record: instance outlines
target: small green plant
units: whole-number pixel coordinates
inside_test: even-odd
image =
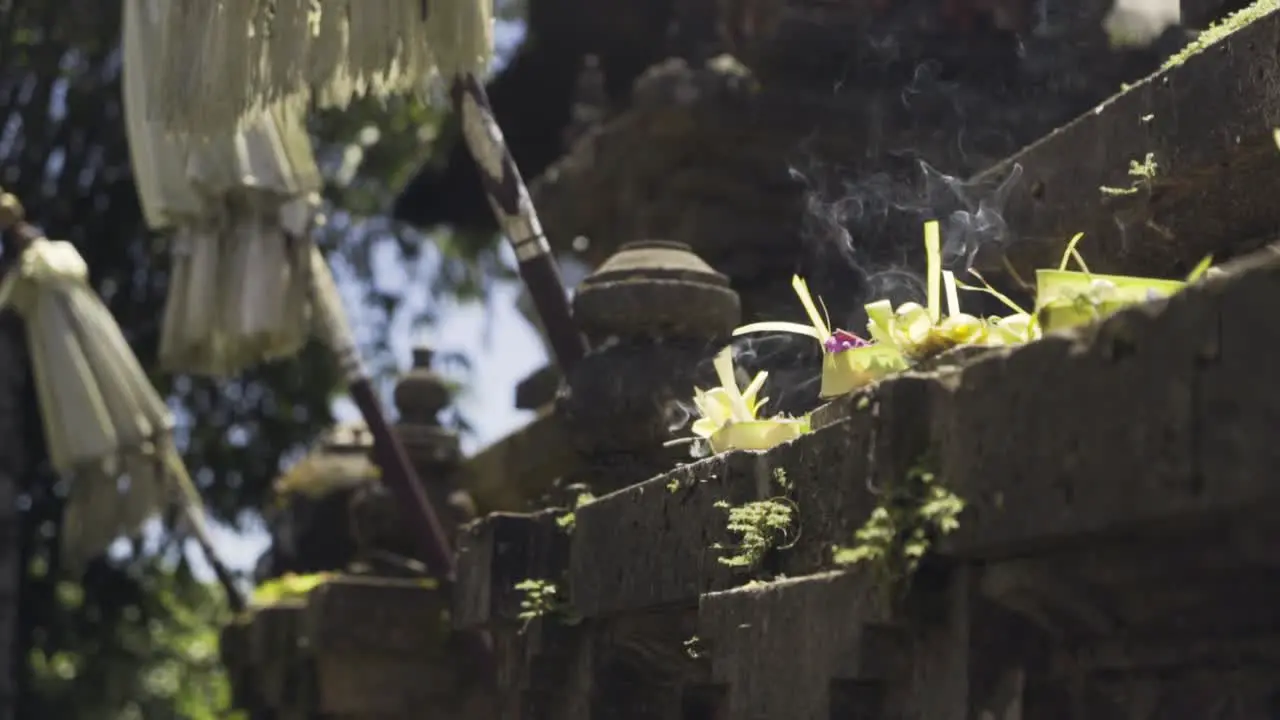
[[[1130,160],[1128,175],[1134,179],[1128,187],[1117,187],[1103,186],[1098,189],[1105,195],[1116,197],[1136,194],[1145,188],[1149,188],[1158,173],[1159,167],[1155,161],[1153,153],[1147,153],[1144,159],[1140,162],[1136,160]]]
[[[576,511],[585,505],[596,500],[595,496],[589,492],[580,492],[576,498],[572,510],[557,518],[556,522],[559,527],[570,532],[574,529],[576,522]]]
[[[554,615],[566,611],[566,605],[560,596],[559,590],[556,584],[548,580],[540,579],[525,579],[515,584],[513,589],[524,594],[520,604],[521,612],[516,617],[523,622],[525,627],[534,620]]]
[[[935,540],[958,529],[958,518],[964,507],[963,501],[939,482],[935,473],[922,462],[908,472],[904,482],[885,488],[879,505],[855,535],[856,544],[851,547],[834,547],[834,563],[841,565],[865,564],[872,567],[890,593],[901,588],[915,571]]]
[[[770,550],[791,548],[798,537],[798,533],[793,533],[797,510],[789,495],[793,487],[784,468],[774,468],[772,472],[774,482],[783,490],[783,494],[769,499],[749,502],[739,506],[733,506],[724,501],[715,502],[714,507],[725,510],[727,515],[727,529],[739,541],[733,545],[716,544],[712,548],[726,553],[718,558],[719,563],[733,568],[752,569],[759,565]]]
[[[1257,0],[1251,4],[1213,23],[1184,48],[1165,61],[1161,71],[1181,64],[1194,55],[1221,41],[1236,31],[1256,20],[1280,8],[1280,0]]]
[[[716,502],[715,506],[726,511],[728,517],[727,530],[738,538],[738,542],[731,546],[716,544],[715,549],[729,552],[717,559],[722,565],[738,568],[753,568],[759,564],[770,550],[784,547],[789,543],[794,512],[791,502],[783,497],[766,500],[749,502],[739,506],[731,506],[725,501]]]
[[[724,501],[716,502],[714,506],[727,512],[727,530],[739,540],[732,547],[717,543],[713,548],[728,553],[718,558],[718,562],[729,567],[749,569],[758,566],[770,550],[791,547],[798,537],[792,533],[796,510],[795,504],[788,496],[793,488],[784,468],[774,468],[773,473],[774,482],[784,491],[783,495],[764,500],[749,502],[739,506],[732,506]]]

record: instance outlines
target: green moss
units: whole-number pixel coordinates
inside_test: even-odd
[[[1257,0],[1253,4],[1234,13],[1207,28],[1200,36],[1166,61],[1162,69],[1167,69],[1181,64],[1188,59],[1222,40],[1237,30],[1275,11],[1280,8],[1280,0]]]
[[[855,534],[856,543],[851,547],[834,547],[833,561],[840,565],[866,564],[873,568],[887,593],[900,596],[921,561],[930,550],[933,541],[954,531],[958,526],[958,518],[964,507],[963,501],[943,485],[926,463],[922,462],[908,472],[904,480],[886,488],[880,497],[880,503],[865,523]]]
[[[574,504],[573,509],[556,519],[557,525],[571,533],[576,524],[576,510],[595,500],[595,496],[589,492],[580,492],[577,497]]]
[[[518,616],[526,625],[536,619],[546,617],[559,612],[563,609],[564,604],[560,597],[559,590],[555,583],[548,580],[526,579],[515,584],[513,589],[524,594],[520,604],[521,611]]]
[[[793,518],[793,507],[786,499],[771,499],[750,502],[740,506],[732,506],[722,501],[717,503],[716,507],[724,509],[728,516],[727,530],[737,538],[737,543],[731,546],[717,545],[716,549],[729,552],[717,559],[721,564],[731,567],[748,569],[756,567],[771,549],[780,547],[788,541]]]
[[[266,606],[293,599],[302,599],[313,590],[334,577],[334,573],[321,573],[301,575],[290,573],[262,583],[255,588],[251,598],[251,604],[257,606]]]
[[[728,552],[717,559],[722,564],[733,568],[752,569],[759,565],[771,550],[784,548],[794,541],[793,528],[796,518],[795,505],[787,495],[793,488],[783,468],[775,468],[773,472],[774,481],[784,491],[784,495],[764,500],[749,502],[739,506],[732,506],[722,500],[714,505],[727,513],[727,529],[738,541],[732,546],[716,545],[715,549]]]
[[[1153,153],[1147,153],[1142,161],[1131,160],[1127,174],[1134,179],[1129,186],[1123,188],[1104,186],[1099,188],[1103,194],[1111,196],[1122,196],[1136,194],[1145,188],[1149,188],[1158,174],[1159,166],[1155,161]]]

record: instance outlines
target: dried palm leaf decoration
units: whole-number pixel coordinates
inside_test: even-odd
[[[307,338],[310,231],[321,181],[304,121],[305,99],[297,93],[248,110],[240,119],[206,135],[170,132],[155,117],[155,108],[165,106],[165,88],[156,83],[156,68],[168,60],[164,49],[169,18],[181,4],[162,0],[126,0],[124,7],[124,100],[132,162],[142,207],[150,228],[170,233],[173,266],[161,338],[161,365],[173,371],[218,376],[231,375],[264,360],[296,354]]]
[[[200,497],[174,445],[172,415],[143,370],[115,320],[90,285],[85,262],[69,242],[48,240],[22,221],[22,206],[12,194],[0,194],[0,229],[8,231],[7,250],[18,255],[15,265],[0,282],[0,309],[11,308],[24,320],[37,394],[51,465],[70,485],[61,537],[63,565],[75,569],[104,552],[117,537],[137,532],[145,522],[165,508],[178,503],[185,511],[189,526],[235,607],[243,601],[229,573],[212,550]]]

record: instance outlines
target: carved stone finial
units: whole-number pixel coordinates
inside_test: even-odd
[[[458,525],[473,519],[476,513],[473,500],[465,491],[457,489],[455,473],[461,459],[460,443],[456,432],[442,425],[438,414],[452,401],[452,393],[446,379],[432,369],[433,349],[420,344],[412,350],[413,365],[401,378],[394,390],[394,402],[400,416],[394,428],[432,504],[441,510],[441,520],[449,537]],[[363,555],[383,572],[400,572],[377,564],[385,560],[385,553],[416,558],[416,550],[412,535],[400,520],[395,499],[383,486],[369,487],[353,500],[351,508]]]
[[[709,359],[741,321],[740,301],[725,277],[715,271],[682,243],[648,241],[625,244],[580,285],[574,300],[575,320],[594,348],[567,378],[567,388],[557,407],[578,451],[588,458],[592,476],[585,479],[597,494],[638,482],[671,467],[680,451],[664,448],[674,429],[673,410],[690,401],[695,383],[710,371]]]
[[[424,344],[414,348],[412,352],[413,363],[411,368],[396,385],[394,392],[394,401],[402,424],[440,426],[438,414],[451,403],[452,393],[446,380],[432,369],[432,362],[436,353]]]
[[[401,379],[394,389],[394,401],[400,416],[397,429],[409,455],[420,475],[437,475],[442,469],[450,472],[460,459],[459,441],[456,433],[441,426],[439,414],[452,401],[452,393],[446,380],[431,367],[435,352],[427,346],[418,346],[413,349],[413,366]]]
[[[738,295],[729,286],[727,277],[715,271],[683,243],[650,240],[623,244],[618,251],[582,282],[574,298],[574,317],[580,328],[594,345],[609,337],[709,338],[728,335],[740,321],[741,311]]]

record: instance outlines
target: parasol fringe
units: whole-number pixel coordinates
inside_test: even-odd
[[[494,21],[491,2],[470,0],[462,2],[447,2],[431,3],[428,19],[427,46],[432,52],[436,68],[441,77],[452,78],[464,75],[481,76],[490,61],[494,42],[493,33]]]
[[[230,575],[212,551],[200,498],[172,442],[173,417],[151,383],[111,314],[89,285],[87,265],[71,244],[35,236],[22,251],[15,267],[0,283],[0,308],[12,307],[24,320],[33,372],[50,462],[57,473],[71,482],[61,543],[63,563],[77,569],[106,550],[117,537],[137,532],[145,522],[176,501],[183,506],[211,564],[229,579]],[[6,209],[17,205],[11,196],[5,196]]]
[[[492,0],[362,0],[353,5],[351,0],[168,0],[167,8],[151,8],[163,16],[160,62],[149,64],[148,87],[155,102],[148,115],[166,129],[188,135],[211,136],[243,124],[253,113],[282,99],[300,97],[321,107],[346,107],[356,96],[425,95],[433,77],[483,73],[493,53],[493,19]],[[128,0],[153,3],[157,0]]]
[[[298,93],[247,109],[237,88],[269,82],[259,71],[266,65],[244,59],[266,52],[265,40],[274,24],[307,26],[310,0],[298,0],[293,17],[266,14],[258,0],[170,0],[163,5],[151,0],[126,0],[124,21],[124,86],[129,142],[139,195],[150,228],[171,233],[171,274],[163,321],[159,361],[165,370],[221,377],[235,374],[261,361],[294,355],[306,343],[310,309],[308,297],[310,229],[322,181],[305,127],[306,98]],[[187,78],[187,88],[199,85],[203,96],[192,101],[201,109],[236,114],[240,121],[218,133],[200,135],[168,131],[152,110],[166,104],[156,100],[165,89],[156,68],[184,56],[176,72]],[[173,41],[181,32],[193,33],[184,44]],[[217,67],[220,62],[224,72],[204,73],[200,67]]]

